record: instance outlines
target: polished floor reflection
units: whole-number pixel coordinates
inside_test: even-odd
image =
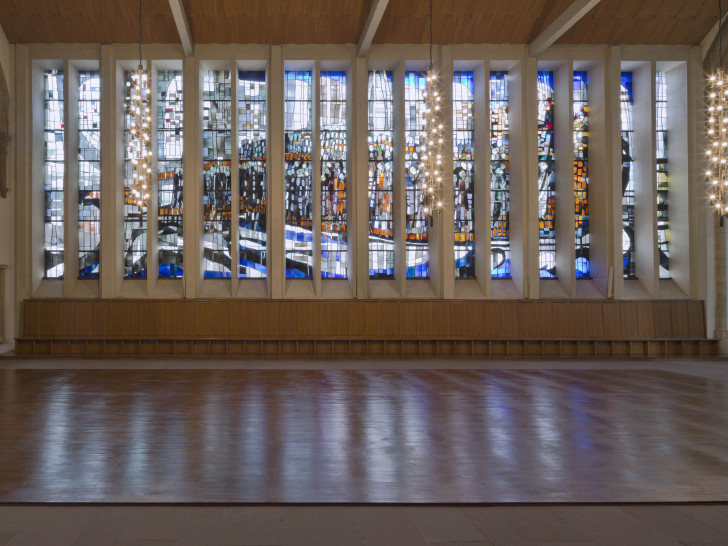
[[[728,381],[654,370],[564,369],[485,369],[179,370],[52,370],[6,369],[0,372],[0,425],[3,447],[0,453],[0,502],[527,502],[728,501]]]

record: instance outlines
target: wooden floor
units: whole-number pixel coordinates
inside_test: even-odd
[[[727,380],[652,369],[559,369],[279,369],[153,369],[1,369],[0,374],[0,502],[80,502],[427,503],[728,501],[728,384]]]

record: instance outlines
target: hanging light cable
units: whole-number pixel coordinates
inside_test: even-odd
[[[708,167],[705,173],[709,184],[710,200],[715,212],[720,215],[720,224],[723,225],[723,218],[728,215],[728,82],[723,71],[722,50],[722,19],[721,0],[718,0],[718,66],[715,72],[708,78],[707,131],[709,147],[706,152]]]
[[[152,149],[151,143],[150,100],[150,80],[143,67],[142,54],[142,0],[139,0],[139,64],[135,72],[132,76],[132,87],[129,102],[127,106],[132,116],[130,130],[131,136],[128,147],[128,156],[131,162],[132,172],[132,202],[139,207],[140,214],[148,206],[150,198]]]

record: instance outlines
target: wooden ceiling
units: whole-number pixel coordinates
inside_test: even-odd
[[[195,43],[357,43],[373,0],[183,0]],[[561,44],[640,44],[697,45],[717,21],[717,0],[603,0],[557,42]],[[0,0],[0,23],[10,43],[133,43],[138,41],[138,0]],[[473,43],[510,44],[529,43],[571,4],[572,0],[433,0],[433,42],[438,43]],[[427,43],[429,39],[429,0],[390,0],[374,39],[374,43]],[[143,0],[143,43],[178,43],[179,39],[168,0]],[[724,12],[728,9],[728,0],[721,0]]]

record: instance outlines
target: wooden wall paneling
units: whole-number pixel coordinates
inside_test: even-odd
[[[631,302],[624,301],[619,303],[620,319],[621,331],[619,337],[629,339],[638,337],[636,302]]]
[[[341,338],[347,338],[349,330],[348,319],[348,307],[347,302],[335,301],[337,302],[331,302],[330,308],[331,312],[331,333],[332,337]]]
[[[292,338],[298,336],[298,324],[306,319],[298,316],[299,309],[298,302],[292,301],[280,301],[279,308],[281,314],[280,331],[281,337],[288,338]]]
[[[672,336],[679,337],[690,337],[690,327],[688,313],[688,302],[684,301],[673,301],[669,303],[671,308],[670,314],[672,318]]]
[[[315,337],[319,339],[327,339],[332,336],[331,319],[331,306],[330,302],[324,301],[319,302],[315,302],[314,305],[315,310],[314,314],[315,326]]]
[[[601,306],[604,323],[604,334],[606,338],[614,339],[622,336],[621,313],[620,303],[616,302],[602,302]]]
[[[241,340],[246,339],[247,327],[247,312],[250,302],[243,300],[234,300],[229,307],[229,320],[228,333],[231,338]],[[245,346],[241,342],[241,350],[243,350]]]
[[[163,338],[173,338],[180,335],[179,329],[179,325],[184,319],[180,312],[179,302],[175,301],[160,301],[155,303],[158,309],[159,323],[159,335]]]
[[[282,302],[276,301],[264,301],[262,304],[262,337],[269,339],[280,339],[281,325],[280,307]]]
[[[585,302],[586,312],[586,320],[587,334],[588,338],[601,339],[605,337],[604,319],[603,310],[604,304],[601,302]]]
[[[361,304],[365,302],[356,301],[348,306],[348,335],[350,339],[361,339],[365,337],[366,327],[365,307]]]
[[[399,305],[397,302],[383,301],[381,304],[381,319],[382,323],[381,332],[381,337],[386,339],[399,338]]]
[[[228,329],[230,313],[229,311],[230,305],[235,302],[225,301],[212,301],[210,306],[212,311],[212,330],[211,337],[220,338],[224,338],[228,336]]]
[[[258,340],[263,338],[263,302],[259,301],[246,301],[241,303],[245,310],[245,314],[244,321],[242,325],[243,331],[243,339]]]
[[[587,321],[586,304],[582,302],[572,302],[570,306],[570,314],[571,332],[570,337],[581,339],[585,339],[589,337],[588,334]]]
[[[468,337],[468,304],[463,301],[452,301],[449,305],[448,312],[450,316],[450,333],[453,338],[464,338]]]
[[[41,310],[41,335],[51,338],[58,336],[59,302],[46,300],[42,305]]]
[[[213,311],[208,301],[201,300],[195,302],[195,333],[194,337],[208,338],[212,336],[213,328],[213,324],[212,319],[213,315]]]
[[[152,301],[147,302],[138,302],[136,306],[136,313],[138,314],[143,330],[141,337],[156,338],[160,337],[160,331],[161,325],[158,302]]]
[[[22,310],[22,320],[23,328],[22,332],[24,336],[39,336],[41,333],[41,311],[40,302],[31,300],[27,300],[23,303]]]
[[[398,313],[399,317],[399,333],[402,339],[411,338],[415,337],[417,334],[417,318],[414,309],[414,302],[402,301],[398,301],[399,311]]]
[[[467,330],[463,333],[469,338],[494,338],[500,336],[501,318],[501,307],[499,302],[482,302],[470,301],[465,304],[467,309]]]
[[[93,336],[93,302],[89,301],[79,301],[76,306],[75,319],[75,327],[72,336],[84,339],[89,338]],[[67,321],[72,324],[72,320]],[[69,319],[73,318],[72,315]]]
[[[553,337],[554,326],[553,307],[552,302],[543,301],[534,305],[534,337],[541,339],[545,339]]]
[[[637,313],[638,333],[640,338],[653,338],[656,336],[655,327],[655,302],[637,302],[636,306],[637,308]]]
[[[176,329],[177,333],[175,337],[179,338],[190,339],[196,335],[195,329],[196,303],[194,300],[182,300],[177,302],[177,309],[180,315],[175,319]]]
[[[672,337],[672,328],[671,305],[669,301],[662,302],[658,301],[654,303],[654,314],[655,336],[660,338]]]
[[[451,324],[450,301],[437,301],[432,302],[433,314],[433,334],[436,339],[449,339],[453,337],[457,334],[452,331]]]
[[[434,302],[428,302],[414,302],[414,311],[417,321],[417,336],[420,337],[431,338],[434,334]]]
[[[535,312],[534,310],[535,302],[518,302],[516,305],[518,323],[517,324],[517,330],[513,332],[515,338],[525,338],[527,339],[535,337]]]
[[[281,315],[281,321],[290,321],[298,325],[297,334],[300,338],[310,338],[314,335],[315,329],[315,313],[314,302],[298,302],[295,307],[294,314],[289,316]]]
[[[123,306],[123,302],[115,301],[110,301],[106,309],[108,322],[108,333],[109,337],[123,337],[126,335],[125,326],[125,319]]]
[[[499,334],[499,337],[505,339],[511,339],[518,336],[519,329],[518,310],[517,306],[504,302],[501,305],[501,326]]]
[[[378,339],[381,335],[381,306],[380,302],[363,302],[363,310],[365,318],[365,336],[369,339]]]
[[[553,324],[552,326],[553,330],[552,335],[558,338],[568,338],[570,335],[570,326],[569,303],[565,302],[554,302],[552,305],[552,319]]]
[[[109,320],[109,303],[105,301],[92,301],[92,321],[93,319],[92,335],[97,338],[102,337],[107,337],[109,334],[108,326]]]
[[[703,301],[690,301],[688,304],[688,313],[690,329],[690,337],[705,337],[705,327],[703,305]]]
[[[58,336],[61,338],[67,339],[75,336],[76,319],[79,309],[79,301],[59,301],[57,306],[58,318]]]

